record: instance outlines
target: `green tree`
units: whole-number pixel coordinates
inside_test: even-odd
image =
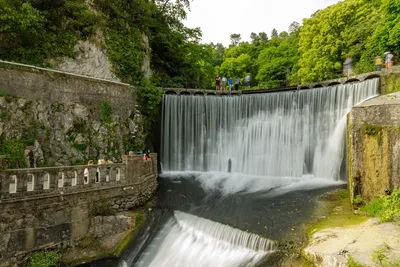
[[[289,34],[292,35],[294,34],[297,35],[299,34],[301,26],[301,24],[295,21],[291,23],[288,29]]]
[[[218,69],[218,72],[230,76],[240,77],[244,77],[249,71],[249,70],[252,60],[249,54],[242,54],[235,58],[227,58]]]
[[[301,79],[302,83],[306,83],[320,80],[324,80],[337,77],[341,75],[342,63],[346,57],[351,56],[357,66],[367,46],[368,40],[368,36],[371,36],[376,26],[376,21],[380,19],[377,11],[379,8],[379,0],[365,1],[367,0],[345,0],[315,13],[310,19],[304,19],[300,32],[300,39],[299,48],[301,55],[298,75]]]
[[[233,46],[235,46],[239,45],[240,41],[241,43],[241,34],[234,34],[236,33],[230,35],[231,45]]]
[[[400,2],[395,0],[382,0],[382,5],[381,3],[380,9],[375,8],[373,14],[370,15],[375,17],[373,23],[376,29],[372,31],[373,35],[369,38],[367,35],[368,41],[367,48],[362,58],[362,62],[370,62],[369,66],[371,66],[371,62],[370,58],[377,55],[382,55],[386,51],[390,51],[396,55],[400,55],[400,19],[399,15],[400,9]],[[364,68],[361,70],[366,71],[371,70],[371,67],[370,68]]]
[[[278,36],[278,31],[274,28],[271,33],[271,38],[277,38]]]
[[[161,12],[169,17],[173,18],[178,20],[185,19],[187,15],[187,11],[190,10],[190,0],[155,0],[156,5],[158,6]]]
[[[95,25],[101,20],[101,16],[89,11],[87,6],[83,1],[77,0],[63,0],[57,1],[35,0],[0,0],[0,57],[4,59],[47,66],[49,59],[62,56],[74,57],[74,46],[78,40],[84,40],[93,34],[96,29]]]
[[[264,50],[262,50],[257,60],[258,70],[256,78],[261,87],[274,88],[285,86],[289,85],[290,81],[294,79],[291,75],[297,71],[296,70],[292,71],[299,58],[298,47],[298,38],[288,38],[283,40],[276,38],[272,39]],[[297,81],[293,80],[295,84]]]
[[[262,43],[264,43],[268,42],[269,38],[268,40],[268,35],[264,32],[260,32],[259,34],[259,38]]]

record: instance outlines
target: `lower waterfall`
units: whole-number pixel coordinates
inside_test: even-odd
[[[136,264],[139,267],[166,267],[173,266],[177,267],[200,266],[226,267],[243,266],[249,267],[254,266],[270,252],[273,250],[273,242],[254,234],[249,233],[224,225],[181,212],[175,210],[174,217],[169,220],[153,241]]]

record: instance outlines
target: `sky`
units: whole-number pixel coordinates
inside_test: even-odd
[[[202,43],[222,43],[226,46],[230,44],[230,34],[235,33],[240,33],[243,41],[249,41],[251,32],[266,32],[270,38],[272,29],[276,28],[278,32],[287,31],[290,24],[294,21],[301,23],[303,18],[309,18],[312,14],[318,10],[339,2],[338,0],[194,0],[191,3],[191,10],[188,14],[185,25],[192,28],[200,27],[203,35]]]

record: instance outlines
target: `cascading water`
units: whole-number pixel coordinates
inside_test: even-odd
[[[316,89],[264,94],[219,97],[213,96],[186,96],[164,95],[163,107],[162,171],[195,171],[206,172],[227,170],[228,159],[232,159],[232,171],[238,173],[259,176],[286,177],[300,177],[307,175],[334,180],[340,179],[340,169],[344,158],[345,117],[352,106],[372,96],[377,94],[378,79],[363,82]]]
[[[165,226],[155,239],[150,247],[142,255],[136,266],[141,267],[148,267],[173,266],[177,267],[198,266],[228,267],[241,266],[245,266],[249,267],[254,266],[268,254],[273,248],[272,242],[257,235],[238,230],[222,224],[214,222],[181,212],[175,211],[174,215]]]
[[[285,203],[290,197],[283,195],[288,192],[334,185],[338,185],[338,180],[345,178],[341,174],[344,169],[346,116],[352,106],[377,94],[378,79],[363,82],[309,90],[263,94],[232,96],[185,96],[165,95],[163,101],[163,132],[161,158],[163,177],[179,183],[181,178],[195,179],[206,193],[215,189],[225,195],[232,195],[240,192],[257,193],[248,203],[259,203],[255,198],[269,199],[268,212],[257,217],[258,225],[266,225],[262,230],[267,231],[271,227],[277,231],[286,230],[289,226],[285,222],[307,212],[307,208],[301,211],[301,205],[294,207],[298,199],[293,200],[291,207],[285,207]],[[130,266],[136,261],[135,266],[180,267],[194,266],[215,267],[256,266],[273,251],[271,242],[258,236],[215,222],[181,212],[175,211],[173,216],[156,235],[137,261],[135,256],[130,256],[123,262],[122,266]],[[250,219],[239,217],[246,222],[240,227],[246,230]],[[228,173],[228,159],[232,159],[232,172]],[[231,212],[236,208],[231,205],[226,208]],[[245,211],[239,209],[239,214],[252,214]],[[214,208],[205,203],[205,210]],[[260,208],[245,205],[244,209]],[[286,225],[285,229],[276,226],[282,224]],[[228,210],[216,210],[222,214]],[[188,211],[196,213],[196,208]],[[207,211],[199,214],[207,216]]]

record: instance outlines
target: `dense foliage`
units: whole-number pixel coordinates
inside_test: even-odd
[[[47,267],[58,266],[60,262],[61,258],[60,254],[55,251],[41,251],[43,252],[38,252],[34,254],[31,258],[29,266],[32,267]]]
[[[95,32],[101,18],[101,16],[93,12],[90,12],[84,0],[76,0],[72,1],[62,0],[49,1],[45,0],[0,0],[0,58],[39,65],[49,65],[49,59],[61,56],[74,57],[74,46],[78,40],[85,40]]]
[[[335,78],[342,75],[343,63],[348,56],[353,58],[355,72],[365,72],[374,70],[374,57],[381,56],[386,51],[391,51],[396,56],[400,54],[400,2],[396,0],[345,0],[315,13],[309,18],[303,20],[303,26],[296,22],[290,25],[287,31],[279,32],[274,28],[269,37],[265,32],[250,34],[251,42],[242,41],[242,35],[235,33],[230,34],[231,43],[228,47],[218,44],[200,44],[201,32],[198,28],[193,29],[185,27],[182,22],[190,7],[190,0],[117,0],[113,1],[99,0],[88,1],[82,0],[0,0],[0,58],[39,65],[51,65],[52,60],[61,56],[74,57],[74,46],[78,40],[91,40],[104,47],[116,73],[121,80],[137,85],[143,84],[144,80],[143,59],[150,58],[152,73],[151,84],[162,87],[213,88],[215,74],[244,78],[247,73],[252,76],[252,86],[265,87],[278,87]]]
[[[382,222],[395,221],[399,222],[400,218],[400,190],[395,190],[389,195],[382,196],[374,200],[362,207],[361,206],[361,211],[365,212],[371,216],[380,217]]]

